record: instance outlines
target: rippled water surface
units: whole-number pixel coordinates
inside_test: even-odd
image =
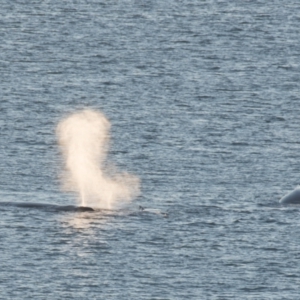
[[[0,150],[0,202],[1,217],[0,224],[0,299],[261,299],[299,299],[300,269],[300,209],[296,206],[280,206],[278,200],[300,182],[299,90],[300,74],[300,3],[294,0],[248,1],[186,0],[104,1],[99,0],[49,1],[2,0],[0,6]],[[121,169],[137,175],[142,182],[141,195],[130,204],[114,210],[83,212],[49,209],[50,205],[63,206],[76,204],[76,196],[62,193],[60,186],[61,159],[55,137],[56,124],[64,115],[85,107],[101,110],[112,123],[110,159]],[[14,203],[39,203],[35,206],[19,206]]]

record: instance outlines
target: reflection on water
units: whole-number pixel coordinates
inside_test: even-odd
[[[99,211],[89,212],[71,213],[62,215],[61,220],[65,227],[70,227],[76,229],[86,229],[94,227],[101,228],[101,225],[105,225],[108,220],[107,214],[103,211],[97,210]]]

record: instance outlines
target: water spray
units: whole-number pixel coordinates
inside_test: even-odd
[[[62,181],[64,190],[77,193],[80,205],[111,209],[115,206],[130,201],[139,194],[139,180],[136,176],[123,172],[114,171],[114,173],[108,172],[107,163],[106,159],[107,155],[110,137],[109,135],[110,123],[102,112],[89,109],[84,110],[74,113],[64,119],[58,124],[57,129],[58,142],[63,155],[65,167]]]

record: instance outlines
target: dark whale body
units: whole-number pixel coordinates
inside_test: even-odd
[[[281,198],[279,202],[282,204],[300,204],[300,186],[297,186],[296,189],[295,189],[287,194],[283,197]]]
[[[10,206],[22,208],[38,209],[47,211],[60,212],[90,212],[94,211],[94,209],[90,207],[79,206],[75,206],[71,205],[63,206],[53,204],[37,203],[16,202],[0,202],[0,206]]]

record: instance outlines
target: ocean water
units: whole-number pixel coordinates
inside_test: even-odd
[[[125,0],[102,1],[98,0],[49,1],[1,0],[0,7],[0,207],[1,211],[0,230],[0,299],[7,299],[295,299],[299,299],[300,269],[300,207],[279,205],[279,199],[300,183],[300,101],[300,4],[297,0],[246,1],[190,0],[143,1]],[[81,212],[50,209],[56,207],[77,204],[76,195],[62,192],[60,181],[62,162],[54,130],[62,117],[84,108],[102,111],[111,122],[111,140],[109,158],[118,168],[138,176],[141,181],[141,194],[130,203],[116,209]],[[37,202],[36,206],[16,205]]]

